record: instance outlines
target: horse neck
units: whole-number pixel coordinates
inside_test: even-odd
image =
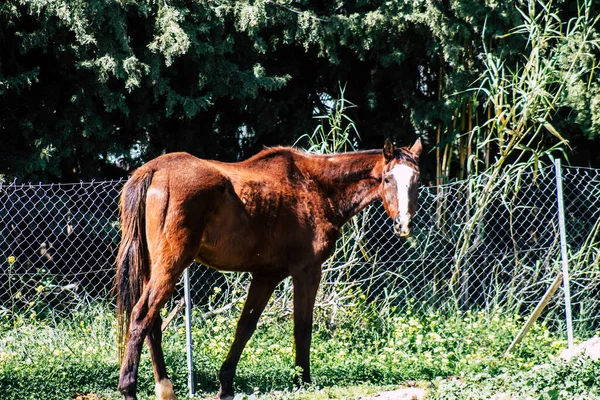
[[[329,211],[331,222],[336,226],[340,227],[369,204],[380,197],[379,190],[383,165],[383,158],[380,151],[363,151],[328,155],[317,155],[311,156],[307,168],[311,177],[317,184],[321,192],[331,206]]]

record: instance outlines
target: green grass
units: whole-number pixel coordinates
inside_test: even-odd
[[[487,399],[499,394],[509,394],[515,399],[544,399],[595,400],[600,399],[600,389],[598,379],[600,375],[600,362],[595,362],[588,358],[579,357],[570,361],[554,360],[543,368],[538,370],[510,371],[494,376],[487,374],[471,374],[460,380],[439,380],[435,383],[429,399],[449,400],[454,399],[466,400]]]
[[[600,364],[581,359],[569,363],[553,361],[551,356],[559,353],[566,343],[543,325],[536,325],[514,356],[506,358],[502,356],[523,321],[503,310],[487,313],[463,313],[437,312],[421,313],[371,312],[367,306],[359,304],[338,313],[336,328],[327,327],[328,316],[321,311],[317,312],[311,353],[313,385],[296,390],[292,384],[294,374],[291,318],[268,316],[260,326],[242,356],[235,383],[238,399],[352,399],[375,393],[384,388],[395,388],[407,381],[418,381],[424,387],[431,382],[430,397],[442,399],[488,398],[498,392],[532,394],[537,398],[594,398],[600,393],[594,377],[600,375]],[[0,325],[0,394],[2,399],[70,399],[77,393],[95,393],[108,400],[119,398],[116,388],[118,369],[115,346],[115,319],[111,310],[102,305],[71,313],[71,317],[53,322],[30,319],[4,320]],[[234,321],[240,309],[234,308],[231,314],[216,315],[204,321],[194,318],[195,377],[200,398],[211,398],[218,389],[217,372],[232,340]],[[183,321],[180,316],[165,330],[164,345],[167,363],[176,390],[183,398],[187,384]],[[152,398],[154,385],[148,351],[143,351],[138,384],[140,399]],[[531,373],[531,366],[551,362],[550,368]]]

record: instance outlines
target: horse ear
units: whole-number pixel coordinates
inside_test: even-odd
[[[413,145],[410,149],[410,151],[415,159],[415,161],[418,161],[423,149],[422,144],[420,138],[417,138],[417,139]]]
[[[392,142],[388,137],[385,142],[383,150],[383,154],[386,161],[387,162],[391,161],[394,157],[395,150]]]

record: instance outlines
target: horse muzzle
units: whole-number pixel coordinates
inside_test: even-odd
[[[393,226],[393,230],[396,235],[401,238],[406,238],[410,236],[411,235],[410,224],[410,220],[406,221],[403,221],[399,218],[395,218]]]

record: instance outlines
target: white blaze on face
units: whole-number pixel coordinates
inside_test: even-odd
[[[400,164],[393,167],[390,172],[394,178],[397,190],[398,212],[397,220],[400,226],[401,232],[408,234],[408,226],[410,221],[409,198],[409,189],[415,173],[413,168],[404,164]]]

